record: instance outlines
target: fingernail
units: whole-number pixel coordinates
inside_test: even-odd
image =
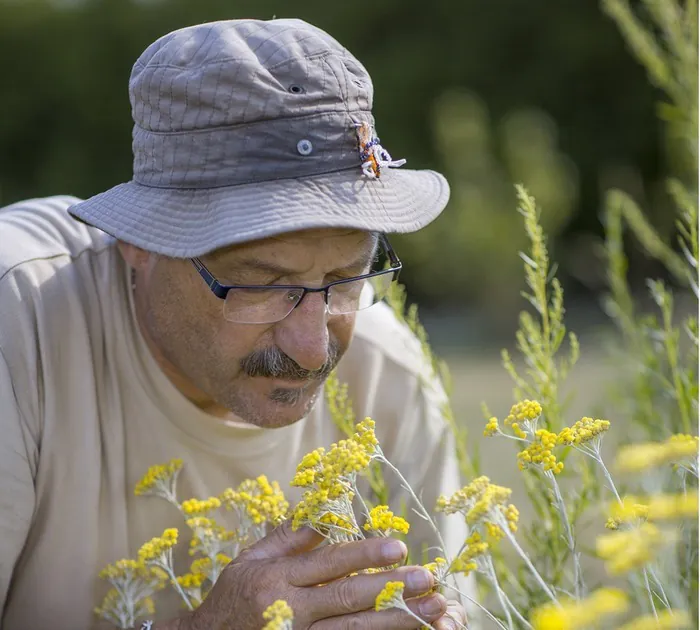
[[[442,605],[438,597],[431,597],[425,601],[420,604],[419,608],[422,615],[427,616],[434,616],[442,611]]]
[[[406,584],[411,591],[418,593],[423,593],[429,590],[431,586],[431,576],[426,570],[415,570],[408,573],[406,577]]]
[[[381,550],[382,558],[389,563],[394,563],[402,560],[406,552],[406,547],[401,541],[395,540],[390,540],[382,543]]]
[[[440,620],[439,625],[440,630],[457,630],[457,626],[455,621],[451,617],[445,616]]]

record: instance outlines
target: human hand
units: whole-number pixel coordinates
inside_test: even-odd
[[[405,583],[404,597],[411,611],[427,622],[442,630],[451,630],[451,619],[464,620],[463,610],[437,593],[424,595],[434,584],[433,576],[425,568],[407,566],[379,573],[348,576],[363,569],[384,567],[403,561],[407,548],[399,541],[387,538],[373,538],[365,540],[317,547],[323,538],[308,528],[292,531],[290,522],[285,522],[266,537],[244,551],[224,569],[213,588],[200,607],[180,622],[179,630],[259,630],[264,624],[262,612],[277,599],[284,599],[294,610],[294,629],[317,630],[361,628],[369,630],[391,630],[419,628],[421,624],[404,611],[393,609],[378,612],[374,610],[375,598],[387,582],[397,580]]]

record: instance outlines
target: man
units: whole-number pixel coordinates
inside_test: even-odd
[[[299,20],[241,20],[199,25],[168,34],[147,48],[135,64],[129,85],[133,119],[134,180],[82,202],[67,196],[21,202],[0,211],[0,602],[4,630],[48,630],[99,627],[93,612],[107,588],[96,576],[107,563],[133,555],[143,542],[177,524],[178,513],[164,501],[133,496],[133,487],[149,466],[178,457],[184,461],[178,498],[207,497],[262,473],[286,486],[303,454],[338,439],[320,388],[333,367],[348,386],[357,417],[374,416],[382,448],[431,507],[438,493],[456,490],[458,478],[450,434],[439,412],[444,399],[415,340],[380,301],[401,267],[385,233],[417,231],[436,217],[447,203],[448,186],[440,174],[399,168],[373,134],[371,80],[360,63],[327,34]],[[406,566],[380,575],[361,570],[403,562],[407,548],[400,542],[377,538],[343,545],[319,546],[320,537],[309,529],[281,526],[230,564],[199,609],[181,615],[174,593],[157,595],[158,613],[141,627],[161,630],[260,629],[265,605],[285,598],[295,610],[295,628],[415,628],[420,624],[404,611],[372,611],[374,599],[387,580],[402,579],[411,611],[444,630],[465,622],[463,608],[439,595],[424,595],[434,583],[424,568]],[[456,520],[444,533],[453,553],[465,535]],[[430,546],[436,541],[419,521],[414,533]],[[186,548],[176,553],[176,565],[186,572]],[[391,479],[394,500],[401,500],[400,485]],[[376,258],[388,259],[389,268],[375,266]]]

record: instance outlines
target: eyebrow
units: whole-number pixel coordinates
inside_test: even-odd
[[[238,271],[243,271],[254,270],[282,276],[294,275],[300,272],[298,270],[290,268],[268,261],[253,257],[250,257],[239,260],[231,267]],[[350,271],[362,268],[373,260],[377,251],[378,243],[374,242],[372,247],[366,250],[354,261],[342,267],[338,267],[332,270],[333,272],[342,271]]]

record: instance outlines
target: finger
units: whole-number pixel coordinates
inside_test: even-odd
[[[358,628],[369,630],[399,630],[420,628],[424,625],[431,623],[442,615],[446,608],[445,598],[438,594],[428,596],[412,600],[406,604],[412,612],[419,617],[418,619],[404,611],[396,608],[377,612],[373,610],[364,611],[347,615],[325,618],[312,624],[309,630],[354,630]],[[421,607],[439,611],[433,613],[425,611],[420,613]]]
[[[264,538],[242,552],[248,558],[260,560],[294,555],[314,549],[324,538],[309,527],[301,527],[293,532],[291,520],[287,520],[277,527]]]
[[[299,555],[287,563],[287,576],[290,584],[297,586],[313,586],[335,580],[364,569],[385,567],[401,561],[406,556],[407,548],[403,542],[388,538],[374,538],[365,540],[329,545]]]
[[[333,581],[318,588],[304,589],[303,598],[303,608],[313,618],[318,619],[354,613],[373,608],[378,595],[388,581],[400,581],[405,584],[404,597],[408,598],[426,594],[433,588],[434,578],[430,572],[421,567],[402,567],[395,570],[378,573],[357,575]]]
[[[448,601],[446,613],[435,622],[433,623],[433,627],[437,630],[461,630],[466,626],[467,622],[466,612],[461,604],[453,601]]]

